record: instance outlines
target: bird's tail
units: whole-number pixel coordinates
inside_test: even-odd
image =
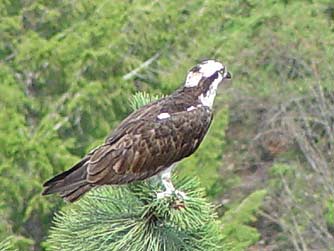
[[[70,169],[64,172],[57,175],[49,180],[43,184],[44,188],[42,195],[46,195],[55,193],[59,193],[61,197],[70,202],[74,202],[94,186],[86,181],[87,171],[87,165],[90,157],[86,157],[79,162]]]

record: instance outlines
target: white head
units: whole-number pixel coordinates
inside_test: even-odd
[[[200,63],[192,68],[189,72],[186,79],[185,83],[185,87],[194,87],[198,86],[203,79],[208,78],[212,76],[217,73],[218,73],[218,77],[224,79],[228,79],[232,78],[230,73],[226,71],[225,66],[220,63],[220,62],[213,60],[205,60]]]
[[[231,79],[231,74],[227,71],[225,66],[219,62],[214,60],[205,60],[200,63],[191,69],[188,74],[185,83],[185,88],[195,88],[200,90],[198,98],[203,105],[210,107],[212,107],[214,99],[215,98],[217,89],[219,84],[223,82],[224,79]]]

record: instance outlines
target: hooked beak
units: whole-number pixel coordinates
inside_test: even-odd
[[[229,72],[225,72],[223,76],[223,79],[231,79],[232,77],[231,73]]]

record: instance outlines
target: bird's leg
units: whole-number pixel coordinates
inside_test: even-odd
[[[161,181],[165,188],[165,192],[163,192],[167,195],[171,195],[175,190],[175,188],[173,184],[172,185],[171,174],[172,169],[171,167],[164,171],[162,172],[160,176]]]
[[[173,169],[175,165],[174,163],[173,165],[172,165],[160,173],[159,176],[163,185],[164,185],[165,189],[165,191],[158,193],[157,194],[157,198],[160,199],[166,197],[171,196],[174,194],[182,199],[184,199],[186,198],[186,194],[183,192],[176,190],[173,184],[172,185],[171,174]]]

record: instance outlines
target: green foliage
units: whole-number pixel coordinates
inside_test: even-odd
[[[14,251],[14,249],[12,245],[11,240],[12,239],[9,238],[5,239],[1,241],[0,242],[0,251]]]
[[[150,181],[142,182],[127,186],[113,187],[106,187],[95,189],[82,199],[73,205],[68,206],[55,217],[55,225],[52,229],[47,244],[49,250],[83,250],[88,251],[97,250],[139,250],[147,251],[164,250],[168,251],[187,250],[191,251],[200,250],[219,250],[221,234],[212,206],[203,198],[203,191],[198,188],[199,184],[193,179],[177,180],[176,187],[186,193],[188,197],[183,201],[174,196],[157,200],[156,193],[162,190],[160,183]]]
[[[282,186],[281,177],[293,177],[295,172],[296,166],[289,164],[291,165],[280,163],[275,163],[271,168],[269,173],[272,178],[270,183],[273,189],[277,190],[281,189]]]
[[[223,243],[223,250],[234,251],[239,251],[246,250],[246,248],[255,243],[259,240],[260,236],[256,228],[252,227],[246,224],[252,223],[256,221],[256,213],[263,203],[264,198],[267,192],[264,190],[258,190],[253,193],[247,197],[238,205],[228,210],[224,215],[221,220],[222,224]]]
[[[74,159],[65,149],[66,146],[62,144],[51,124],[39,132],[35,134],[29,130],[25,116],[27,115],[30,102],[23,94],[17,91],[17,85],[13,79],[14,79],[6,68],[1,70],[0,74],[1,78],[7,80],[4,84],[0,86],[0,106],[4,108],[0,114],[0,146],[2,150],[0,153],[0,186],[1,190],[0,197],[1,204],[0,217],[1,227],[0,236],[4,235],[8,231],[9,234],[16,232],[15,238],[12,240],[25,247],[33,243],[32,238],[41,238],[40,230],[36,232],[32,230],[27,233],[23,223],[36,226],[34,228],[46,231],[47,225],[41,222],[48,219],[44,216],[49,213],[49,204],[39,195],[40,187],[44,177],[51,175],[52,168],[56,165],[62,165],[66,161],[73,161]],[[20,236],[22,232],[25,236]]]
[[[333,199],[329,199],[327,205],[327,211],[325,215],[325,218],[328,225],[333,228],[334,226],[334,201]]]

